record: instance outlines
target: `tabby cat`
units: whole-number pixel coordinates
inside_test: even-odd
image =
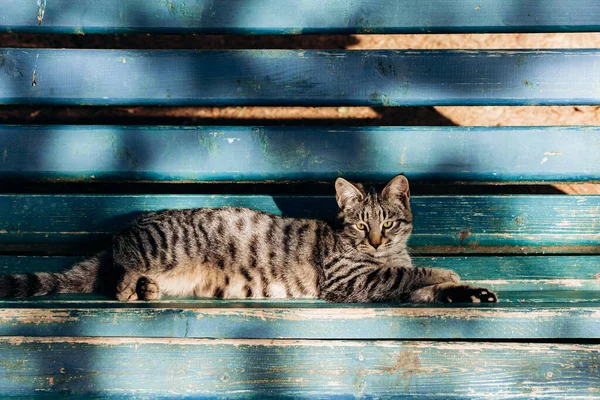
[[[112,248],[102,252],[62,273],[33,273],[0,277],[0,297],[18,298],[56,293],[105,293],[123,301],[158,299],[161,295],[224,298],[319,298],[332,302],[497,302],[497,296],[489,290],[460,283],[458,276],[450,270],[413,267],[406,244],[412,229],[412,215],[409,203],[409,186],[406,178],[400,175],[393,178],[381,192],[366,191],[359,185],[338,177],[335,185],[340,221],[338,229],[318,220],[284,218],[251,209],[235,208],[171,210],[150,213],[141,216],[113,238]]]

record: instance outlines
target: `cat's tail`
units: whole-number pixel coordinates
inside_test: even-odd
[[[103,272],[111,269],[112,259],[112,251],[105,250],[83,261],[73,265],[70,269],[60,273],[50,273],[46,272],[21,274],[0,276],[0,298],[22,298],[57,293],[102,293],[105,277]]]

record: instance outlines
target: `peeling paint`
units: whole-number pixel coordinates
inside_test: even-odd
[[[50,310],[38,309],[9,309],[0,310],[0,321],[3,323],[14,321],[20,324],[33,324],[37,325],[49,323],[62,323],[78,321],[78,317],[73,317],[69,311]]]
[[[37,14],[38,26],[40,26],[43,24],[43,20],[45,12],[46,4],[46,0],[37,0]]]

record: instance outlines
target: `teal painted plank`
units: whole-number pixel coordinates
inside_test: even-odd
[[[540,252],[600,253],[598,226],[600,226],[600,196],[528,195],[500,196],[415,196],[410,201],[415,218],[413,236],[409,244],[422,253],[435,253],[453,251],[478,252],[507,252],[511,253]],[[43,244],[49,248],[59,244],[70,244],[72,250],[82,251],[106,242],[112,233],[116,232],[134,217],[144,212],[163,209],[233,206],[248,207],[286,216],[331,219],[335,217],[337,208],[334,198],[329,196],[193,195],[0,195],[0,215],[4,216],[0,224],[0,249],[24,244]]]
[[[186,338],[325,339],[536,339],[600,339],[600,291],[596,291],[583,303],[566,302],[528,303],[503,303],[503,292],[499,293],[501,303],[494,306],[454,305],[399,305],[385,304],[343,305],[320,302],[214,301],[171,301],[124,303],[113,301],[81,301],[87,296],[79,296],[79,302],[43,301],[0,301],[0,336],[162,337]]]
[[[386,180],[402,172],[412,180],[486,181],[600,180],[600,166],[597,153],[600,146],[600,127],[372,127],[279,127],[195,126],[187,127],[153,126],[61,126],[2,125],[0,129],[0,147],[3,151],[0,178],[12,179],[100,181],[127,180],[160,181],[196,181],[333,180],[339,175],[358,180]]]
[[[415,51],[316,51],[260,50],[201,51],[187,50],[114,50],[0,49],[0,104],[115,105],[281,105],[336,105],[391,106],[448,105],[539,105],[600,104],[600,63],[600,50],[447,51],[443,50]]]
[[[25,300],[0,300],[0,335],[21,336],[125,336],[231,338],[281,338],[358,339],[367,337],[377,339],[423,338],[434,339],[479,339],[544,338],[583,339],[600,338],[600,257],[533,257],[415,257],[415,265],[453,269],[467,282],[484,285],[497,291],[501,302],[493,306],[454,306],[400,304],[342,305],[313,300],[273,301],[255,300],[166,299],[155,302],[122,303],[93,295],[57,295]],[[80,257],[13,257],[0,257],[0,274],[40,271],[59,272]]]
[[[488,32],[563,32],[600,30],[600,5],[595,0],[580,0],[573,2],[558,0],[545,0],[542,4],[537,0],[432,0],[426,1],[404,0],[364,0],[360,1],[330,0],[323,2],[319,0],[236,0],[222,1],[200,0],[194,1],[172,0],[105,0],[101,3],[77,0],[45,0],[25,2],[21,0],[0,0],[0,31],[44,33],[120,33],[143,32],[176,33],[298,34],[305,33],[349,33]]]
[[[583,295],[577,301],[593,301],[594,297],[587,298],[583,294],[598,291],[595,297],[600,299],[600,256],[514,256],[482,257],[473,256],[469,257],[413,257],[414,266],[450,269],[456,272],[465,282],[487,287],[495,291],[512,292],[510,298],[502,297],[502,302],[523,300],[524,292],[531,292],[539,297],[536,301],[561,301],[561,295],[569,298],[571,294],[562,294],[550,299],[541,292],[550,291],[577,291]],[[0,275],[33,272],[59,272],[84,258],[80,257],[0,256]],[[532,301],[532,296],[526,296],[528,302]]]
[[[21,395],[69,393],[74,396],[95,395],[153,397],[221,397],[236,398],[259,397],[328,398],[335,396],[371,398],[406,397],[467,397],[476,398],[495,397],[500,393],[504,396],[591,398],[597,395],[599,388],[600,345],[586,345],[533,343],[450,343],[374,341],[212,340],[182,339],[69,338],[4,338],[0,343],[1,362],[8,367],[0,375],[1,394]]]

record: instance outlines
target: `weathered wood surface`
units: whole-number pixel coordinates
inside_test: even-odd
[[[448,343],[381,341],[218,340],[176,339],[80,338],[37,338],[12,337],[0,339],[0,372],[0,391],[9,395],[66,394],[77,396],[119,396],[202,397],[225,396],[229,398],[260,397],[329,398],[334,395],[345,398],[414,397],[467,397],[472,398],[526,396],[533,397],[592,398],[598,395],[600,388],[599,363],[600,349],[599,345],[494,343]]]
[[[352,105],[375,106],[460,105],[535,105],[600,104],[600,50],[425,51],[320,51],[252,50],[208,51],[180,50],[116,50],[0,49],[0,104],[123,105]]]
[[[416,266],[450,269],[458,273],[465,282],[488,287],[494,291],[511,292],[511,298],[502,297],[502,302],[513,301],[535,301],[533,296],[538,295],[537,301],[552,301],[544,293],[553,290],[554,301],[562,301],[558,291],[576,291],[583,294],[577,301],[591,301],[600,297],[600,256],[520,256],[480,257],[476,256],[464,257],[414,257],[413,261]],[[74,263],[83,259],[83,257],[4,256],[0,256],[0,274],[14,274],[30,272],[59,272],[69,267]],[[583,293],[589,294],[597,290],[595,297],[586,298]],[[566,298],[570,298],[573,294],[565,293]],[[533,292],[529,296],[526,292]],[[520,298],[519,295],[527,297]]]
[[[347,305],[331,304],[316,300],[293,300],[289,301],[185,299],[169,298],[154,302],[121,303],[96,295],[54,295],[25,300],[0,300],[0,335],[35,336],[126,336],[227,338],[382,339],[422,338],[435,339],[527,339],[536,338],[585,339],[600,338],[600,257],[541,256],[529,257],[415,257],[415,265],[454,269],[468,283],[484,285],[497,291],[501,302],[496,305],[449,305],[373,304]],[[39,271],[51,272],[60,271],[81,257],[18,257],[0,256],[0,274]]]
[[[563,253],[600,253],[600,196],[524,195],[503,196],[484,195],[480,196],[413,196],[411,203],[414,216],[414,233],[410,243],[422,254],[439,254],[443,252],[523,253],[528,252]],[[337,207],[334,198],[330,196],[199,195],[28,195],[0,195],[0,249],[7,251],[33,245],[46,246],[46,251],[62,246],[70,251],[87,251],[103,247],[110,237],[134,217],[143,212],[164,209],[232,206],[249,207],[287,216],[331,219],[335,218]]]
[[[332,180],[341,174],[350,179],[384,181],[401,172],[414,181],[440,180],[453,181],[571,181],[600,180],[598,153],[600,146],[600,127],[298,127],[192,126],[186,127],[154,126],[57,126],[0,125],[0,148],[2,152],[0,178],[15,179],[82,181],[189,181]]]
[[[311,302],[293,301],[226,301],[222,300],[120,303],[115,301],[81,301],[85,296],[79,296],[79,302],[38,302],[34,300],[0,302],[0,336],[154,337],[187,338],[235,338],[353,339],[551,339],[600,339],[600,295],[595,291],[595,302],[579,303],[549,303],[541,304],[507,303],[490,306],[464,305],[398,305],[386,304],[338,305],[315,301]]]
[[[573,2],[558,0],[505,0],[501,2],[490,0],[367,0],[356,1],[340,0],[262,0],[258,1],[236,0],[221,1],[207,0],[188,1],[178,0],[105,0],[101,2],[74,0],[42,0],[25,2],[21,0],[0,0],[0,31],[44,33],[128,33],[132,32],[274,34],[340,33],[497,32],[549,32],[600,31],[600,5],[595,0],[580,0]]]

